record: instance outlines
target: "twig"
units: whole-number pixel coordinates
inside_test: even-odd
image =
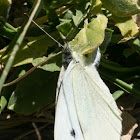
[[[29,70],[23,75],[20,77],[16,79],[11,82],[4,84],[3,87],[9,86],[14,84],[18,82],[19,81],[24,78],[32,72],[38,67],[51,59],[58,55],[62,53],[62,51],[59,52],[52,56],[39,63],[39,64],[33,67]]]
[[[48,117],[44,118],[30,118],[20,117],[22,118],[17,118],[4,120],[0,120],[0,130],[3,129],[11,128],[22,124],[24,123],[31,122],[40,122],[52,124],[54,123],[54,118],[49,118],[51,117],[46,118]]]
[[[31,134],[35,132],[35,130],[31,130],[31,131],[25,133],[13,139],[16,140],[20,140],[24,138],[26,136]],[[45,124],[45,125],[39,128],[39,130],[41,130],[48,126],[50,124]]]
[[[19,35],[16,41],[16,43],[14,46],[13,43],[15,41],[14,39],[12,43],[11,41],[11,46],[8,47],[13,47],[12,53],[11,54],[8,60],[4,70],[3,71],[3,72],[0,79],[0,93],[1,95],[1,91],[4,83],[6,79],[12,65],[14,61],[16,54],[17,53],[22,42],[29,27],[32,21],[32,20],[34,17],[38,9],[41,2],[41,0],[36,0],[35,6],[30,16],[30,17],[27,22],[26,22],[24,27],[22,27],[20,31],[21,31],[20,35],[18,34],[16,35]]]
[[[34,127],[36,134],[38,138],[38,140],[41,140],[41,136],[39,131],[35,123],[33,121],[32,124],[33,128]]]

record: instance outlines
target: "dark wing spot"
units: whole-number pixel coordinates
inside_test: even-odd
[[[73,136],[75,139],[75,134],[76,136],[74,129],[73,128],[70,132],[72,137]]]

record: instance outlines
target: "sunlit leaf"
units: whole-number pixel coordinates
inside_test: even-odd
[[[41,40],[38,36],[39,39],[34,40],[29,42],[30,43],[24,44],[26,43],[22,44],[22,45],[19,50],[14,61],[13,65],[14,67],[30,63],[36,58],[44,55],[47,51],[48,47],[56,43],[50,39],[50,38],[45,35],[41,37]],[[10,54],[9,52],[9,54],[5,56],[2,60],[2,62],[6,62]]]
[[[104,38],[105,31],[107,24],[107,18],[103,15],[97,15],[97,18],[93,19],[90,23],[85,22],[85,24],[84,28],[80,30],[80,31],[76,36],[74,40],[72,40],[69,44],[73,50],[74,51],[84,55],[85,54],[91,53],[92,52],[103,42]]]
[[[44,70],[52,72],[56,71],[60,71],[61,67],[62,63],[61,65],[62,56],[60,55],[57,56],[48,61],[44,64],[38,67],[39,68],[43,69]],[[46,59],[48,57],[40,57],[42,58],[38,58],[34,60],[33,60],[32,64],[34,65],[32,66],[35,66]]]
[[[133,0],[101,0],[104,6],[111,12],[116,16],[121,17],[126,17],[131,16],[135,14],[140,13],[140,8],[137,3],[139,1],[135,0],[131,1]]]
[[[137,25],[130,16],[130,18],[122,18],[114,17],[115,23],[116,21],[116,26],[120,29],[121,33],[124,38],[123,41],[125,38],[126,41],[132,38],[138,34],[139,33],[139,29]]]
[[[76,14],[77,15],[73,16],[73,21],[76,27],[79,23],[79,22],[81,19],[83,15],[83,14],[80,10],[76,10]]]

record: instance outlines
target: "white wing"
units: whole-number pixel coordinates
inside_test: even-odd
[[[93,54],[93,60],[94,60],[92,64],[93,66],[98,67],[99,65],[100,60],[101,56],[100,49],[98,46],[97,50],[96,48],[92,54]]]
[[[121,118],[120,118],[117,106],[108,88],[104,83],[100,77],[94,65],[84,67],[79,64],[78,64],[74,67],[73,72],[73,91],[77,114],[78,118],[83,134],[85,140],[120,140],[121,131],[122,127],[121,122]]]
[[[64,79],[64,75],[66,70],[63,65],[61,68],[61,70],[59,74],[58,82],[57,83],[56,96],[56,101],[55,101],[57,105],[57,103],[59,95],[60,88],[63,80]]]
[[[54,137],[55,140],[83,140],[83,138],[81,130],[77,117],[74,101],[72,85],[72,73],[73,67],[76,65],[72,62],[71,62],[68,67],[64,75],[64,78],[61,85],[58,98],[56,109],[55,120]]]

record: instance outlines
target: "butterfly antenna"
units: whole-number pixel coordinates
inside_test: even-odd
[[[34,20],[31,21],[41,30],[49,37],[54,41],[60,46],[63,48],[65,47],[54,38],[46,31],[39,26]],[[29,15],[27,13],[23,13],[28,17],[29,19]]]

